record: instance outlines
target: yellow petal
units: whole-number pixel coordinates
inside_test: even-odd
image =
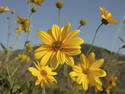
[[[66,39],[65,38],[68,34],[70,32],[71,24],[67,24],[67,25],[62,28],[61,27],[62,36],[62,40]]]
[[[73,71],[77,72],[78,73],[82,73],[83,71],[81,67],[77,66],[74,65],[73,67]]]
[[[83,65],[84,69],[88,68],[89,67],[89,63],[85,55],[83,54],[81,54],[80,57],[80,63]]]
[[[77,79],[77,83],[80,84],[82,83],[84,78],[83,79],[83,74],[82,74],[80,75],[79,75]]]
[[[79,34],[80,30],[77,30],[70,32],[64,40],[63,42],[67,41],[73,38],[74,37],[75,37]]]
[[[72,56],[77,55],[81,53],[81,50],[79,49],[71,49],[73,48],[66,50],[64,53],[70,56]]]
[[[91,52],[88,57],[89,63],[94,63],[95,61],[95,56],[94,52]]]
[[[98,60],[94,63],[91,65],[91,69],[96,69],[102,66],[104,62],[104,59],[100,59]]]
[[[52,27],[52,34],[55,40],[58,40],[60,35],[61,35],[61,33],[60,29],[58,25],[54,24]]]
[[[36,86],[40,84],[41,81],[40,80],[36,80],[35,84]]]
[[[53,52],[54,51],[48,51],[43,57],[40,62],[41,65],[46,65],[51,56]]]
[[[74,65],[74,61],[73,57],[71,57],[67,55],[65,58],[66,62],[69,66],[73,66]]]
[[[112,19],[110,19],[107,21],[111,24],[120,24],[118,22]]]
[[[65,60],[65,54],[59,50],[57,53],[57,60],[58,60],[60,64],[64,64]]]
[[[74,72],[70,72],[70,74],[71,78],[79,75],[77,73],[73,71]]]
[[[38,31],[38,34],[37,32],[39,39],[40,37],[40,40],[44,42],[46,44],[51,45],[53,42],[53,40],[51,36],[46,32],[42,31]]]
[[[64,45],[71,46],[79,45],[80,47],[80,44],[84,43],[84,40],[81,38],[72,38],[72,39],[65,41]]]
[[[82,82],[82,86],[85,91],[88,90],[88,86],[89,82],[86,76],[85,77]]]
[[[106,72],[104,70],[100,69],[96,69],[92,71],[93,75],[99,77],[105,77],[106,76]]]
[[[36,68],[32,67],[30,67],[27,69],[31,72],[33,76],[37,76],[39,73],[39,72]]]
[[[57,69],[57,68],[59,65],[59,61],[57,61],[57,58],[55,54],[51,59],[50,64],[50,65],[53,70]]]

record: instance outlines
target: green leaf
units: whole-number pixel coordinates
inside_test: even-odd
[[[4,43],[0,43],[1,46],[4,51],[5,54],[7,54],[7,48],[2,44]]]
[[[30,43],[30,41],[26,41],[25,44],[25,46]]]

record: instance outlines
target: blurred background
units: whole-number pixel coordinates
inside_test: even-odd
[[[61,23],[60,27],[62,27],[68,23],[71,23],[71,31],[77,29],[80,24],[80,21],[82,18],[86,19],[87,23],[88,24],[84,27],[80,27],[81,31],[79,35],[79,37],[81,37],[84,39],[85,43],[90,44],[92,40],[97,27],[101,22],[101,13],[99,8],[102,7],[103,7],[107,10],[112,13],[112,16],[114,16],[114,19],[121,23],[125,14],[125,0],[62,0],[64,3],[64,7],[62,8],[61,15]],[[42,6],[42,7],[37,6],[38,9],[36,13],[32,15],[32,21],[31,19],[32,25],[31,34],[29,38],[30,41],[31,39],[31,44],[34,45],[40,43],[42,43],[39,38],[38,39],[37,32],[38,30],[42,30],[46,31],[50,28],[51,28],[53,24],[58,24],[58,8],[57,10],[55,3],[56,5],[57,0],[45,0],[45,1]],[[11,36],[10,35],[9,45],[11,45],[12,41],[15,39],[16,35],[15,30],[19,25],[14,23],[14,20],[16,20],[18,15],[25,18],[29,15],[27,15],[28,9],[27,0],[0,0],[0,6],[8,6],[9,9],[15,9],[16,11],[14,15],[11,15],[10,13],[0,14],[0,42],[1,42],[5,45],[7,45],[7,38],[8,26],[7,21],[6,19],[9,14],[10,17],[10,21],[9,21]],[[119,36],[124,39],[125,39],[125,24],[119,25],[121,24],[117,25],[107,24],[109,25],[103,25],[100,29],[97,35],[96,41],[95,41],[94,45],[105,48],[112,51],[116,52],[118,50],[122,43],[118,38],[118,36]],[[16,48],[14,49],[22,49],[25,40],[25,36],[24,33],[22,33],[19,41],[15,46]],[[125,50],[123,48],[120,52],[120,53],[125,54]],[[115,42],[114,44],[115,37],[117,37]],[[0,48],[1,51],[3,49],[1,48]]]

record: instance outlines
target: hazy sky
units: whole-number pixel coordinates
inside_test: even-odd
[[[86,26],[81,28],[81,33],[80,31],[79,37],[81,37],[84,39],[85,43],[91,43],[94,34],[96,29],[101,22],[101,13],[99,7],[103,6],[105,8],[111,12],[114,17],[114,19],[118,21],[120,23],[125,13],[125,0],[61,0],[64,2],[64,6],[61,12],[61,27],[67,24],[67,23],[71,23],[71,31],[76,29],[79,25],[79,22],[81,18],[85,18],[87,22],[87,24]],[[34,15],[33,13],[32,22],[32,27],[31,34],[29,38],[31,40],[31,44],[36,45],[34,44],[41,43],[41,42],[37,36],[37,32],[38,30],[42,30],[47,31],[47,29],[51,28],[53,24],[58,24],[58,10],[55,5],[57,1],[58,0],[45,0],[42,7],[37,7],[38,9],[36,13]],[[5,5],[3,6],[7,6],[11,9],[16,9],[16,11],[15,15],[11,15],[9,14],[11,13],[7,13],[0,15],[0,42],[4,43],[4,45],[6,45],[7,37],[7,26],[6,19],[7,15],[9,15],[11,16],[10,27],[11,36],[10,39],[10,46],[15,37],[16,37],[15,28],[19,26],[13,22],[17,19],[16,15],[17,15],[19,15],[26,18],[27,16],[28,5],[27,4],[27,0],[0,0],[0,6]],[[116,33],[120,27],[119,25],[115,25],[109,24],[106,26],[102,26],[100,29],[98,34],[94,45],[96,45],[105,48],[109,50],[117,51],[121,44],[121,41],[117,39],[114,48],[112,48],[112,43],[116,34]],[[23,48],[25,37],[23,33],[20,38],[20,40],[16,46],[16,48]],[[123,38],[125,38],[125,30],[122,26],[120,33],[119,31],[119,36],[121,36]],[[125,50],[120,50],[122,51],[120,52],[125,54]]]

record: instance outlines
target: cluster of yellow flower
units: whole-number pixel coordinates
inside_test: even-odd
[[[112,88],[116,86],[116,82],[117,78],[116,76],[110,76],[109,78],[108,76],[107,83],[107,91],[106,89],[107,94],[112,94],[110,92]]]
[[[0,13],[8,12],[9,10],[9,8],[7,7],[1,6],[0,9]],[[11,12],[12,14],[15,13],[15,9],[12,9]]]
[[[64,64],[65,62],[68,66],[72,67],[72,71],[69,74],[71,78],[72,81],[75,82],[86,91],[87,91],[89,86],[93,86],[98,90],[103,90],[102,85],[102,83],[100,79],[101,77],[105,77],[107,75],[105,71],[99,67],[103,66],[104,60],[105,59],[101,59],[97,60],[96,61],[94,52],[90,52],[92,53],[86,55],[82,53],[81,52],[81,46],[79,46],[85,42],[82,38],[77,37],[80,32],[80,29],[75,30],[71,32],[70,33],[71,25],[72,24],[68,24],[61,28],[60,29],[59,25],[53,24],[52,29],[48,29],[48,31],[46,32],[42,30],[38,31],[38,36],[40,39],[44,44],[40,44],[38,48],[34,51],[34,57],[37,63],[34,63],[36,68],[32,67],[27,68],[32,74],[33,76],[37,77],[37,79],[35,83],[35,85],[37,85],[41,84],[42,89],[46,83],[49,87],[51,83],[57,83],[56,79],[53,77],[58,74],[57,73],[52,71],[55,71],[59,66]],[[16,31],[19,35],[23,32],[29,33],[31,28],[30,17],[28,18],[17,16],[19,20],[15,20],[15,23],[22,25],[16,29]],[[111,24],[118,24],[118,22],[113,19],[113,17],[105,8],[101,7],[100,10],[102,13],[102,21],[100,26],[104,24],[104,25]],[[45,1],[43,0],[28,0],[28,4],[33,4],[31,11],[31,16],[32,14],[32,13],[36,12],[37,8],[35,5],[43,6],[41,5]],[[31,61],[29,56],[25,54],[19,54],[16,58],[16,60],[19,60],[23,62],[29,62]],[[107,93],[109,93],[111,88],[116,85],[115,82],[116,78],[112,77],[111,76],[108,80],[108,88]],[[26,52],[32,53],[33,49],[31,44],[25,44]],[[59,10],[64,7],[63,6],[63,2],[61,1],[57,1],[56,5]],[[8,7],[2,7],[4,6],[0,7],[0,13],[6,12],[9,11]],[[80,62],[74,62],[73,56],[79,55],[80,53]],[[87,20],[83,19],[80,22],[80,27],[86,25],[86,21]],[[12,15],[15,11],[14,9],[11,11]],[[14,49],[14,45],[10,47]],[[99,28],[96,30],[98,31]],[[24,41],[27,42],[27,41],[28,40]]]
[[[81,38],[77,37],[77,36],[80,32],[80,30],[78,29],[72,32],[70,32],[71,24],[68,24],[60,29],[59,25],[54,24],[52,27],[52,29],[49,29],[48,32],[41,30],[37,32],[39,39],[45,43],[38,46],[40,47],[38,48],[34,51],[34,58],[37,60],[37,64],[35,63],[36,68],[32,67],[29,67],[29,71],[33,74],[32,75],[37,77],[38,79],[35,84],[36,85],[40,84],[41,82],[41,86],[42,88],[44,84],[47,84],[49,87],[49,83],[53,82],[55,83],[57,82],[55,78],[53,76],[58,74],[56,72],[52,72],[52,70],[56,70],[57,69],[59,65],[61,65],[65,63],[71,67],[72,67],[73,71],[72,70],[69,74],[72,80],[72,81],[77,83],[86,91],[87,91],[89,86],[95,86],[96,89],[101,91],[102,89],[103,91],[102,85],[102,81],[101,83],[100,77],[104,77],[106,76],[106,72],[103,69],[99,68],[103,65],[104,59],[95,60],[95,55],[92,51],[89,55],[86,56],[82,53],[81,52],[81,47],[80,45],[85,41]],[[108,13],[108,11],[103,8],[99,8],[102,13],[102,24],[106,24],[104,25],[111,24],[118,24],[118,22],[114,20],[110,13]],[[80,54],[80,62],[74,63],[74,61],[73,56],[78,55]],[[58,1],[56,4],[57,8],[61,9],[63,7],[63,3],[62,1]],[[41,3],[36,0],[30,0],[28,1],[34,4],[41,5],[39,4]],[[80,22],[81,25],[86,25],[86,20],[82,19]],[[40,64],[38,61],[38,60],[40,60]]]
[[[28,56],[24,54],[18,54],[18,55],[15,59],[20,61],[23,62],[30,62],[31,61],[29,56]]]
[[[42,6],[42,3],[45,1],[43,0],[29,0],[28,3],[32,3],[33,5],[37,5]]]
[[[20,33],[24,31],[25,32],[29,32],[30,28],[30,20],[28,19],[22,18],[24,17],[17,16],[18,18],[18,20],[15,20],[15,23],[17,23],[21,25],[19,28],[16,28],[16,32],[19,32]]]

